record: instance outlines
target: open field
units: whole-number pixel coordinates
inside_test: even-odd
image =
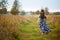
[[[0,14],[0,40],[60,40],[60,15],[47,15],[47,17],[46,21],[48,25],[51,29],[52,30],[49,34],[45,35],[47,34],[42,34],[41,30],[40,32],[40,28],[39,25],[40,27],[39,22],[39,17],[38,19],[39,15],[31,15],[27,16],[15,15],[2,14],[1,16]]]

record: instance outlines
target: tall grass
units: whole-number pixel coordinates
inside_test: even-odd
[[[1,15],[0,16],[0,40],[60,40],[60,15],[47,15],[47,17],[46,21],[49,27],[51,28],[51,32],[48,34],[42,34],[42,32],[40,30],[39,20],[37,19],[39,19],[36,15],[34,16],[35,15],[28,16],[14,15],[3,14]],[[38,24],[37,22],[38,20]]]
[[[47,35],[45,36],[46,38],[46,40],[60,40],[60,15],[49,15],[46,17],[48,17],[46,21],[47,21],[48,26],[51,28],[51,32]]]
[[[0,40],[20,40],[20,35],[18,25],[22,23],[23,21],[23,17],[22,17],[18,15],[19,16],[15,15],[2,14],[1,16],[0,14]],[[18,19],[18,17],[19,17],[19,18]]]

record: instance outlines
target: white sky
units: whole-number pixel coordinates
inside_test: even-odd
[[[52,12],[60,11],[60,7],[59,3],[60,5],[60,0],[19,0],[20,3],[18,3],[22,5],[22,9],[26,11],[33,11],[40,10],[41,8],[45,9],[43,8],[48,7],[49,11]],[[10,10],[14,0],[8,0],[9,3],[8,10]]]

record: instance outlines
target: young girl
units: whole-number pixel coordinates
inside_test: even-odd
[[[43,33],[47,34],[51,31],[49,27],[48,29],[48,27],[45,20],[46,18],[45,14],[43,9],[42,9],[39,17],[40,19],[40,28]]]

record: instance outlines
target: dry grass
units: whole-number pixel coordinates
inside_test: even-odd
[[[22,16],[18,15],[13,15],[3,14],[1,15],[0,16],[0,40],[16,40],[14,39],[18,38],[19,34],[18,31],[19,33],[18,25],[24,23],[22,22],[26,22],[26,20],[24,20],[24,18]]]
[[[52,30],[48,35],[42,34],[44,35],[41,34],[39,26],[39,23],[37,23],[37,21],[40,22],[39,21],[38,18],[39,20],[38,15],[22,16],[20,15],[13,15],[9,14],[11,15],[6,14],[2,14],[1,16],[0,14],[0,40],[60,40],[60,18],[59,20],[60,16],[60,15],[47,15],[47,17],[46,21],[49,26]]]

